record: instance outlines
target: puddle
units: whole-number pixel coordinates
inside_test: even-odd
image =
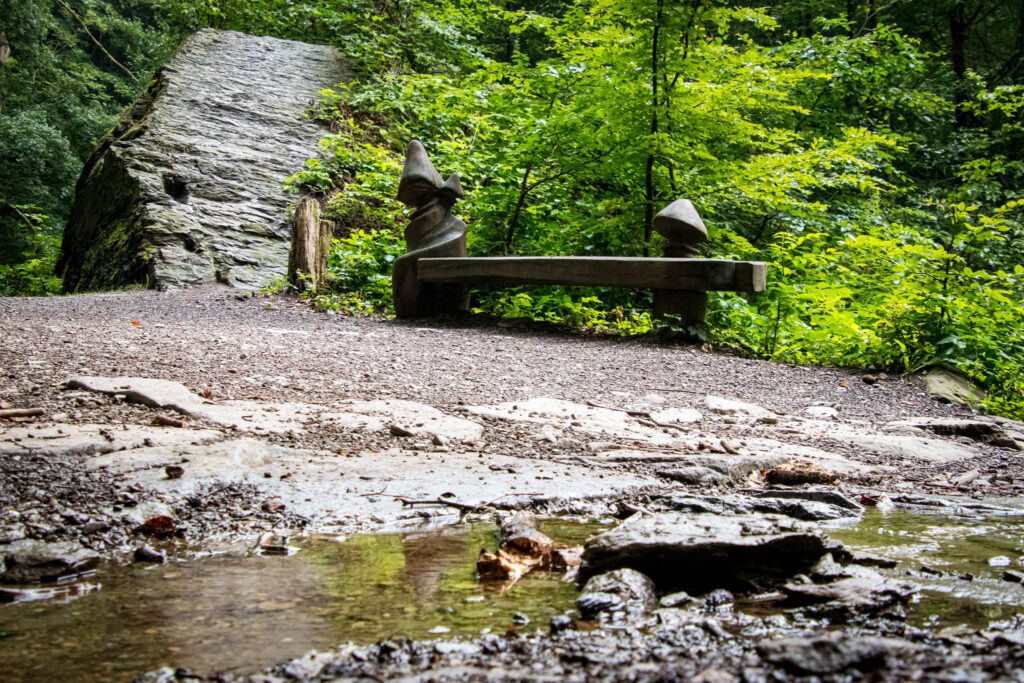
[[[293,556],[259,556],[221,555],[162,565],[104,566],[78,584],[90,589],[69,589],[50,599],[0,606],[0,672],[15,672],[17,681],[52,681],[58,661],[62,680],[130,680],[140,673],[163,666],[189,666],[200,672],[253,672],[316,648],[324,651],[344,642],[369,643],[402,636],[419,639],[478,634],[486,627],[501,633],[513,626],[513,614],[525,614],[531,622],[519,629],[545,628],[551,616],[571,611],[578,591],[559,574],[534,571],[503,594],[495,585],[482,584],[476,577],[475,560],[481,547],[496,548],[495,528],[490,525],[474,525],[432,532],[351,536],[342,542],[326,538],[305,539]],[[562,520],[541,521],[539,528],[560,543],[579,544],[602,527]],[[245,668],[228,668],[243,662]]]
[[[1008,570],[1024,572],[1024,516],[953,516],[897,510],[886,513],[870,509],[858,525],[844,529],[831,529],[829,534],[852,548],[895,560],[898,567],[879,571],[889,576],[908,578],[923,587],[919,599],[908,608],[908,622],[914,625],[934,628],[962,625],[984,628],[990,621],[1005,619],[1024,612],[1024,586],[1003,580],[1003,574]]]
[[[161,666],[189,666],[198,671],[251,673],[314,649],[325,650],[345,642],[370,643],[399,636],[420,639],[479,634],[487,628],[500,633],[514,626],[513,615],[524,614],[531,621],[519,630],[544,629],[555,614],[573,614],[577,589],[558,574],[534,571],[503,594],[497,585],[478,581],[474,562],[481,547],[496,548],[495,528],[487,524],[426,532],[353,536],[346,539],[314,538],[292,543],[300,550],[289,556],[218,555],[163,565],[104,566],[77,581],[38,589],[23,603],[0,605],[0,667],[4,680],[51,681],[58,669],[62,680],[125,680]],[[911,624],[936,628],[963,624],[977,628],[1024,611],[1024,586],[1002,580],[1005,570],[1024,570],[1024,517],[962,517],[910,512],[869,510],[858,525],[827,530],[850,547],[898,561],[898,567],[879,571],[894,577],[910,577],[925,590],[907,612]],[[540,528],[557,541],[575,546],[603,528],[600,524],[542,519]],[[922,564],[938,573],[921,573]]]

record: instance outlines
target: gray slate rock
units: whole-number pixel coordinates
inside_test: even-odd
[[[0,576],[0,582],[13,583],[30,583],[41,581],[54,580],[58,577],[83,571],[95,565],[99,559],[99,554],[72,542],[48,543],[31,540],[23,540],[12,544],[5,549],[4,571]]]
[[[665,498],[666,504],[672,510],[698,513],[733,514],[765,513],[784,515],[804,521],[818,521],[857,517],[864,510],[860,506],[840,494],[816,496],[814,491],[780,491],[783,495],[748,496],[731,494],[712,496],[690,496],[678,495]],[[802,497],[801,493],[809,494]]]
[[[906,641],[880,637],[839,634],[830,634],[817,637],[801,637],[762,641],[757,647],[759,653],[765,660],[794,674],[832,674],[852,669],[867,671],[886,668],[892,658],[911,652],[916,648]]]
[[[576,602],[577,607],[585,618],[593,618],[602,611],[612,611],[623,609],[635,614],[647,613],[657,605],[654,583],[645,575],[637,571],[627,568],[612,571],[592,577],[588,580]]]
[[[731,483],[731,478],[724,474],[711,468],[696,465],[674,468],[670,468],[659,470],[658,475],[687,485],[700,486],[717,486]]]
[[[591,539],[585,546],[580,574],[582,579],[615,569],[632,568],[650,577],[661,592],[682,590],[694,594],[704,594],[719,587],[739,592],[765,590],[779,585],[794,575],[805,572],[815,565],[826,551],[826,538],[811,526],[792,519],[774,515],[736,515],[663,513],[632,521]]]
[[[916,585],[908,582],[898,582],[884,577],[871,569],[851,564],[842,570],[849,578],[842,578],[834,582],[821,584],[789,582],[782,587],[789,603],[797,605],[824,605],[821,609],[814,610],[816,614],[836,617],[848,615],[852,613],[876,613],[890,607],[906,603],[912,595],[919,590]]]
[[[289,199],[282,189],[284,178],[303,169],[305,160],[316,156],[321,130],[303,114],[319,90],[351,77],[346,60],[333,48],[204,28],[191,37],[157,75],[88,160],[80,177],[57,268],[67,292],[98,290],[145,282],[165,290],[214,280],[242,288],[257,288],[285,273],[290,245]]]

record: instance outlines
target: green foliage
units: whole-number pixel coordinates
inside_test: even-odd
[[[658,255],[662,242],[651,230],[651,215],[677,197],[690,197],[712,231],[706,256],[769,261],[769,290],[761,295],[712,294],[709,309],[709,338],[759,356],[787,361],[912,370],[937,361],[955,365],[990,388],[989,410],[1024,416],[1024,286],[1024,229],[1020,217],[1024,148],[1024,10],[1018,4],[939,0],[924,22],[913,3],[771,2],[757,8],[714,0],[440,0],[66,0],[102,45],[97,47],[61,0],[0,0],[0,35],[12,48],[0,72],[0,199],[20,208],[0,211],[0,285],[6,292],[46,293],[48,267],[81,162],[150,72],[185,34],[205,26],[337,45],[353,56],[363,80],[326,91],[311,116],[330,128],[317,158],[283,182],[290,191],[318,195],[337,228],[327,284],[303,296],[320,308],[358,313],[389,313],[391,264],[403,250],[401,234],[409,212],[394,197],[407,140],[421,138],[442,175],[458,171],[468,195],[455,210],[468,223],[470,254]],[[472,302],[476,310],[626,334],[701,335],[672,320],[651,321],[648,294],[546,287],[479,291]]]
[[[28,246],[21,254],[21,260],[13,264],[0,264],[0,296],[44,296],[58,293],[60,289],[60,280],[53,275],[53,266],[59,252],[60,240],[59,235],[49,222],[49,217],[34,205],[8,205],[2,206],[19,219],[16,225],[21,232],[22,242]]]

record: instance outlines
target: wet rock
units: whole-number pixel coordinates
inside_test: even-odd
[[[846,508],[822,502],[796,499],[778,498],[772,497],[754,500],[750,505],[752,511],[780,514],[806,521],[816,521],[840,519],[857,516],[854,512]]]
[[[818,521],[856,517],[863,509],[838,493],[835,503],[823,502],[830,498],[822,495],[820,500],[807,500],[801,495],[768,495],[772,492],[767,492],[756,496],[721,495],[717,496],[672,496],[662,499],[671,510],[721,514],[727,513],[746,514],[757,512],[784,515],[804,521]],[[783,494],[802,493],[795,491],[779,491]],[[809,498],[817,498],[812,494]]]
[[[708,609],[713,609],[735,603],[735,597],[732,592],[724,589],[716,589],[707,594],[704,598],[704,607]]]
[[[266,555],[288,555],[287,537],[275,531],[269,531],[261,535],[258,543],[260,552]]]
[[[895,659],[914,651],[915,647],[905,641],[888,638],[839,634],[830,634],[817,637],[802,637],[763,641],[757,645],[758,652],[764,660],[793,674],[806,675],[822,675],[842,672],[853,669],[865,672],[888,668]]]
[[[768,490],[752,494],[755,497],[767,498],[798,499],[824,503],[849,510],[858,514],[863,513],[863,506],[850,498],[837,491],[829,489],[803,489],[799,490]]]
[[[152,563],[163,564],[166,560],[165,554],[154,549],[147,545],[137,547],[133,554],[133,558],[135,562],[144,563]]]
[[[54,580],[58,577],[83,571],[95,565],[99,559],[98,554],[75,543],[70,542],[48,543],[32,540],[24,540],[16,542],[5,548],[4,571],[0,576],[0,581],[10,583],[29,583],[40,581]]]
[[[798,521],[773,515],[734,515],[665,513],[642,518],[592,538],[585,546],[580,577],[587,578],[613,569],[632,568],[650,577],[662,592],[679,590],[700,594],[720,587],[735,591],[758,591],[776,586],[815,565],[826,551],[826,538],[812,527]]]
[[[148,519],[136,528],[135,531],[144,535],[153,536],[159,538],[165,538],[177,534],[179,530],[175,519],[168,515],[159,515]]]
[[[312,650],[301,657],[291,661],[284,667],[284,673],[291,678],[301,680],[308,680],[316,678],[321,672],[333,659],[331,653],[319,653],[315,650]]]
[[[554,615],[549,622],[549,631],[551,634],[555,634],[570,630],[574,630],[576,626],[575,622],[570,617],[563,615]]]
[[[663,608],[675,608],[693,602],[694,598],[687,593],[680,591],[662,597],[659,601],[659,606]]]
[[[795,461],[797,462],[784,463],[767,471],[765,477],[768,483],[790,485],[834,483],[838,479],[837,475],[832,471],[818,464],[805,461]]]
[[[789,603],[796,605],[818,605],[829,603],[827,608],[814,610],[816,614],[826,614],[839,615],[851,613],[875,613],[892,606],[905,603],[918,589],[916,585],[906,582],[897,582],[886,578],[869,568],[856,566],[849,566],[843,571],[851,577],[824,584],[789,582],[782,587]]]
[[[625,600],[619,595],[610,593],[598,592],[587,592],[578,597],[575,602],[577,608],[580,612],[584,619],[593,619],[603,612],[609,612],[621,610],[625,607]]]
[[[850,564],[868,567],[887,568],[895,568],[898,564],[896,560],[878,556],[862,551],[847,551],[844,556],[838,559],[845,564]],[[832,555],[836,555],[835,550]]]
[[[584,586],[581,595],[576,602],[577,607],[585,618],[592,618],[602,611],[613,611],[623,608],[634,614],[642,614],[648,612],[656,606],[657,602],[654,585],[650,578],[639,572],[631,569],[619,569],[591,577]]]
[[[696,465],[683,467],[662,469],[657,472],[661,476],[687,485],[700,486],[721,486],[730,482],[731,478],[720,472],[710,468]]]
[[[1012,570],[1008,570],[1003,574],[1002,579],[1005,581],[1015,583],[1024,583],[1024,573]]]
[[[520,626],[527,625],[531,622],[528,616],[522,613],[515,613],[512,618],[512,623]]]
[[[322,131],[303,112],[318,90],[348,77],[344,57],[330,47],[206,29],[194,34],[158,73],[86,163],[65,232],[58,272],[63,274],[65,291],[102,290],[147,280],[162,290],[215,281],[247,289],[257,288],[286,273],[290,239],[289,200],[280,183],[314,154]]]

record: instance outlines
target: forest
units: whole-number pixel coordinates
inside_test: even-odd
[[[1007,0],[786,0],[758,3],[667,0],[0,0],[0,295],[47,295],[61,292],[55,264],[78,173],[95,145],[184,37],[204,26],[334,45],[353,57],[359,78],[326,91],[310,115],[325,125],[320,155],[282,181],[294,193],[317,196],[337,226],[328,285],[308,296],[312,305],[356,314],[389,313],[391,261],[401,252],[406,211],[394,198],[406,141],[421,139],[442,175],[457,171],[468,194],[455,210],[469,225],[470,255],[661,255],[652,216],[677,197],[691,198],[712,234],[704,256],[768,262],[768,291],[756,295],[712,294],[706,330],[681,330],[670,320],[651,320],[649,293],[549,287],[475,292],[476,311],[543,320],[619,334],[695,335],[760,359],[906,372],[941,364],[957,368],[989,391],[983,410],[1024,419],[1024,2]]]

